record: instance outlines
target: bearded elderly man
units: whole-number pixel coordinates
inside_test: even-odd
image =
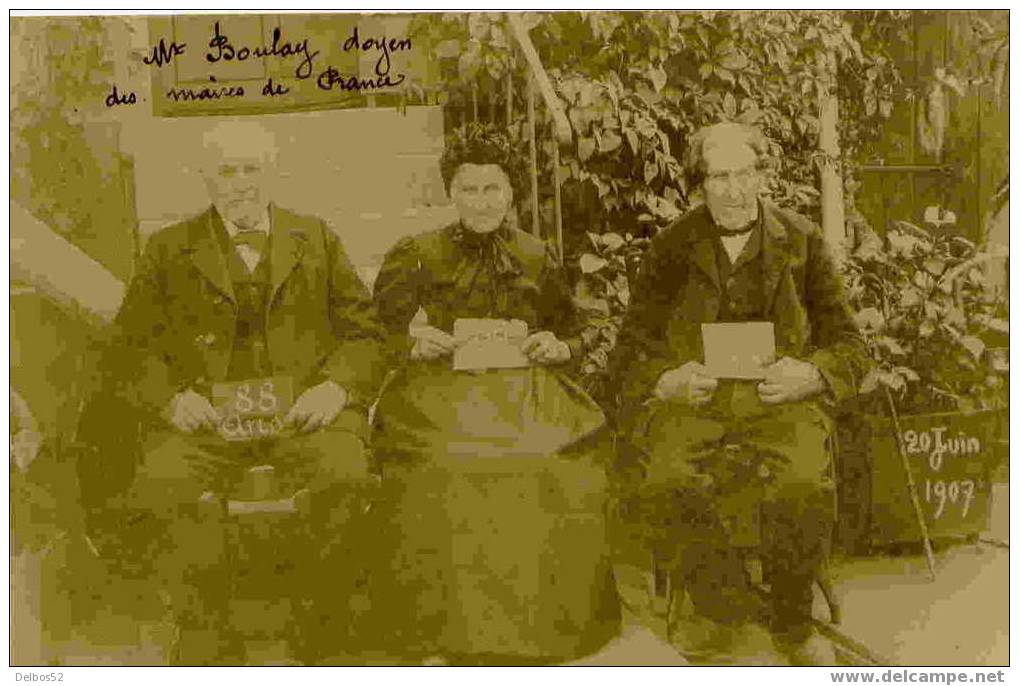
[[[371,480],[363,444],[367,429],[367,409],[380,383],[382,334],[370,299],[337,238],[321,219],[284,210],[269,199],[276,172],[277,145],[270,132],[257,123],[226,121],[207,131],[202,140],[202,173],[212,205],[198,215],[158,231],[151,237],[118,315],[106,389],[140,413],[143,430],[136,461],[106,450],[85,489],[121,482],[125,487],[105,503],[106,511],[123,513],[116,530],[120,556],[147,549],[156,573],[172,595],[182,633],[177,660],[190,664],[242,662],[245,658],[232,635],[221,630],[229,623],[221,562],[226,554],[221,530],[196,514],[196,503],[210,494],[256,500],[267,494],[240,493],[271,466],[275,478],[260,480],[281,498],[307,488],[311,492],[312,538],[289,537],[288,543],[315,551],[299,574],[271,590],[279,595],[305,593],[296,603],[310,606],[316,586],[329,583],[328,597],[344,598],[343,580],[357,566],[352,559],[336,560],[330,571],[321,567],[326,550],[350,549],[351,524],[366,507],[359,502]],[[275,549],[267,560],[251,561],[252,568],[282,564]]]
[[[792,664],[831,664],[832,647],[811,629],[812,583],[824,559],[833,520],[833,489],[829,476],[829,420],[823,408],[853,394],[864,367],[862,347],[821,232],[810,220],[763,199],[767,139],[752,127],[726,123],[701,129],[690,139],[689,174],[703,188],[704,203],[654,237],[634,286],[614,362],[623,402],[622,421],[643,466],[642,499],[652,519],[653,543],[676,585],[690,594],[695,611],[690,635],[692,656],[709,661],[756,661],[763,652],[777,657],[776,646]],[[705,364],[702,324],[760,322],[773,324],[776,359],[753,379],[716,378]],[[770,588],[770,609],[755,612],[748,559],[759,555]],[[758,622],[770,622],[770,636]]]

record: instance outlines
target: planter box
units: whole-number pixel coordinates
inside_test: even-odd
[[[1003,455],[1007,457],[1007,410],[974,412],[900,416],[902,445],[910,464],[921,507],[932,539],[977,535],[987,528],[990,509],[991,476]],[[919,541],[921,537],[910,497],[906,477],[897,450],[890,418],[868,417],[872,437],[870,451],[870,542],[877,545],[894,542]]]

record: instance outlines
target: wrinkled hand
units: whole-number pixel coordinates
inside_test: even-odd
[[[412,360],[435,360],[453,353],[457,346],[456,338],[435,327],[429,326],[420,326],[411,328],[410,335],[416,340],[410,354]]]
[[[817,367],[812,363],[787,357],[783,357],[765,370],[765,380],[757,386],[760,399],[764,404],[777,404],[804,400],[825,391],[825,381]]]
[[[665,371],[659,378],[654,391],[654,396],[661,400],[675,400],[693,406],[699,406],[707,404],[711,399],[718,385],[718,380],[709,375],[703,364],[695,361],[690,361],[678,368]]]
[[[331,424],[347,404],[348,395],[345,389],[331,380],[328,380],[308,389],[300,395],[285,418],[284,423],[292,426],[300,432],[310,432]]]
[[[528,336],[524,341],[521,347],[522,352],[533,362],[541,364],[553,364],[568,361],[571,357],[571,352],[568,344],[559,340],[551,331],[541,331]]]
[[[175,427],[183,433],[190,434],[202,428],[211,428],[218,424],[220,418],[219,414],[208,399],[192,390],[188,389],[175,395],[171,400],[167,409],[167,419]]]

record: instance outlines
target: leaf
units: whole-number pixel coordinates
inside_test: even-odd
[[[920,375],[914,370],[908,367],[899,366],[894,367],[894,372],[900,375],[909,381],[918,382],[921,380]]]
[[[659,169],[657,163],[651,160],[646,160],[644,168],[644,179],[645,183],[650,184],[658,174]]]
[[[749,61],[742,51],[737,48],[727,45],[726,50],[720,57],[719,64],[727,70],[736,71],[740,71],[744,69],[749,65]]]
[[[594,153],[596,146],[594,138],[590,137],[580,137],[577,144],[578,156],[581,162],[587,161]]]
[[[858,327],[865,330],[880,330],[884,327],[885,321],[881,312],[873,307],[869,307],[860,310],[855,316],[855,321]]]
[[[880,370],[876,369],[871,369],[865,376],[860,385],[859,390],[860,394],[866,394],[872,392],[877,389],[879,384]]]
[[[975,336],[964,336],[959,339],[959,343],[968,350],[975,360],[979,360],[982,356],[986,348],[985,344],[982,340]]]
[[[634,155],[638,155],[639,151],[638,137],[635,130],[631,128],[624,129],[624,134]]]
[[[584,253],[579,260],[579,264],[583,273],[588,274],[597,272],[603,268],[608,264],[608,261],[601,257],[588,253]]]
[[[876,341],[894,355],[905,355],[906,351],[898,341],[888,336],[878,336]]]
[[[727,92],[724,97],[723,102],[723,109],[726,115],[731,119],[735,118],[737,113],[737,106],[735,98],[731,92]]]
[[[930,273],[936,276],[940,276],[944,271],[946,266],[943,260],[936,258],[927,258],[923,264],[924,268]]]
[[[612,130],[608,130],[603,132],[600,143],[600,148],[601,152],[606,153],[611,152],[619,148],[622,143],[622,139],[619,134]]]
[[[610,250],[617,250],[625,244],[625,240],[619,234],[612,232],[602,234],[601,238],[604,245]]]
[[[651,82],[656,92],[660,93],[666,84],[668,77],[666,71],[659,66],[655,66],[650,69],[648,75]]]
[[[901,292],[899,302],[899,306],[903,308],[909,308],[914,307],[920,304],[921,300],[920,293],[912,286],[904,288]]]
[[[906,386],[906,382],[902,375],[889,371],[883,371],[879,373],[880,382],[896,391],[900,391]]]

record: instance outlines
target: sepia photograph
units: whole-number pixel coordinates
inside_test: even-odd
[[[73,667],[645,667],[815,667],[817,681],[1004,682],[1009,660],[1009,9],[712,9],[489,11],[12,11],[10,15],[9,394],[10,678],[28,682]]]

